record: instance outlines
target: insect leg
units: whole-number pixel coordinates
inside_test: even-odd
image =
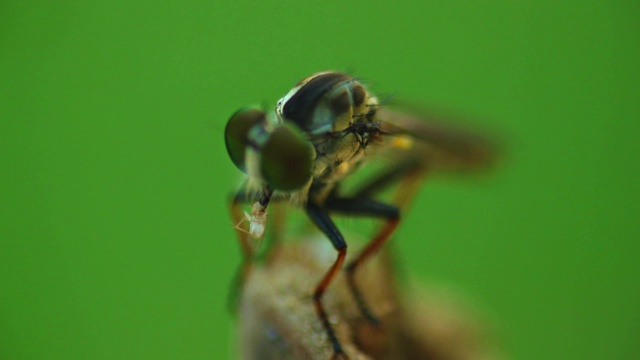
[[[386,204],[369,199],[363,198],[334,198],[327,201],[327,208],[340,213],[358,216],[367,216],[387,219],[385,224],[368,244],[354,260],[352,260],[346,268],[346,272],[348,284],[361,313],[372,324],[377,325],[380,321],[373,315],[363,297],[362,293],[356,285],[354,275],[358,266],[365,262],[370,256],[378,251],[389,238],[398,225],[400,218],[400,211],[398,207]]]
[[[399,163],[395,164],[355,191],[354,195],[348,198],[333,197],[327,200],[327,206],[330,210],[351,215],[369,216],[387,219],[385,224],[355,259],[346,266],[348,284],[363,316],[372,324],[378,324],[378,319],[372,314],[355,282],[355,272],[359,266],[380,249],[385,242],[389,239],[399,222],[401,210],[405,209],[413,198],[427,169],[425,161],[414,155]],[[394,200],[394,205],[387,205],[370,199],[378,193],[400,181]]]
[[[288,204],[273,200],[279,200],[272,198],[270,203],[269,218],[269,228],[268,235],[263,242],[261,246],[264,250],[260,256],[261,261],[263,258],[267,265],[273,258],[277,257],[277,254],[280,249],[280,245],[285,237],[286,229],[287,207]]]
[[[309,217],[312,221],[324,234],[328,236],[334,247],[339,252],[336,260],[316,287],[313,296],[314,305],[317,313],[322,323],[333,346],[334,352],[337,356],[344,353],[340,344],[329,321],[327,314],[321,302],[322,297],[326,289],[341,268],[346,257],[347,245],[343,237],[329,216],[326,210],[314,203],[309,201],[306,206],[306,211]]]
[[[238,227],[234,227],[235,231],[238,237],[239,242],[242,255],[242,259],[235,273],[231,286],[227,300],[227,306],[231,313],[235,313],[238,305],[239,296],[245,280],[249,273],[252,265],[254,256],[252,247],[250,243],[250,236],[247,232],[243,231]],[[242,222],[244,218],[244,214],[242,208],[244,204],[250,201],[245,194],[244,186],[233,196],[229,199],[229,210],[233,224],[238,224]]]
[[[416,161],[402,161],[375,175],[373,179],[358,187],[357,190],[349,197],[358,198],[371,198],[377,193],[395,184],[406,175],[406,173],[418,167]]]
[[[393,185],[400,183],[397,190],[393,203],[399,208],[404,210],[413,198],[419,187],[418,186],[428,169],[427,164],[423,159],[419,159],[418,155],[414,155],[392,166],[378,174],[371,180],[358,188],[349,198],[372,198],[380,192]]]
[[[229,202],[229,210],[233,224],[240,224],[244,219],[244,214],[242,208],[242,206],[251,200],[246,196],[244,188],[241,188],[239,192],[232,197]],[[252,259],[253,255],[253,250],[251,246],[248,233],[236,228],[235,228],[238,238],[243,258],[243,260]]]
[[[235,230],[238,238],[242,254],[242,260],[234,278],[228,300],[228,305],[232,313],[236,310],[240,292],[250,272],[255,260],[255,253],[254,248],[251,243],[250,234],[236,227]],[[255,200],[255,197],[247,196],[244,186],[229,200],[229,207],[233,224],[239,224],[244,218],[244,213],[241,207],[247,203]],[[266,187],[261,190],[257,201],[262,206],[265,212],[271,198],[272,190]]]

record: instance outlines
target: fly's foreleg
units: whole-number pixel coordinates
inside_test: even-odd
[[[266,210],[272,195],[272,191],[265,187],[252,205],[252,212],[250,215],[242,209],[244,204],[255,200],[246,196],[246,192],[243,187],[238,193],[231,198],[229,202],[229,210],[239,242],[242,255],[242,261],[239,266],[233,283],[228,302],[231,310],[236,311],[238,296],[250,272],[256,257],[256,247],[252,242],[252,238],[263,237],[266,224]],[[244,230],[241,226],[244,221],[249,221],[249,230]]]

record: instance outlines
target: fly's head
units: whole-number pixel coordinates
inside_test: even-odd
[[[291,192],[304,187],[311,179],[311,171],[315,154],[314,149],[300,129],[292,124],[278,124],[268,118],[264,111],[250,108],[246,108],[238,111],[231,116],[225,128],[225,141],[227,150],[232,162],[252,180],[262,183],[272,190]]]
[[[232,115],[225,130],[225,140],[229,156],[238,168],[248,174],[249,178],[267,185],[270,189],[291,193],[306,187],[314,180],[327,180],[336,181],[346,175],[362,157],[369,143],[378,139],[381,134],[380,125],[376,118],[378,102],[361,83],[349,75],[337,72],[320,72],[302,80],[278,102],[274,114],[269,115],[261,110],[248,108],[240,110]]]

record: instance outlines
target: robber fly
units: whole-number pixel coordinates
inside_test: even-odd
[[[337,257],[317,285],[313,294],[315,309],[325,329],[336,356],[343,356],[344,352],[334,332],[322,303],[323,294],[343,265],[347,252],[347,243],[331,218],[331,213],[380,218],[385,223],[368,244],[346,267],[347,283],[362,314],[371,324],[377,324],[378,320],[368,307],[354,280],[354,274],[358,267],[378,251],[395,230],[399,222],[401,210],[413,196],[426,173],[443,168],[459,170],[483,168],[492,160],[494,152],[491,142],[471,133],[409,115],[392,112],[383,107],[361,82],[349,75],[333,71],[315,73],[302,80],[278,102],[274,111],[269,113],[259,109],[245,108],[233,114],[226,125],[225,140],[228,153],[234,164],[248,176],[231,203],[231,213],[236,223],[249,222],[249,230],[238,230],[245,265],[254,259],[254,249],[249,238],[262,238],[266,226],[268,204],[273,201],[285,200],[302,209],[319,230],[325,234],[337,252]],[[379,150],[390,150],[394,155],[392,164],[365,184],[347,194],[341,192],[339,186],[347,176],[358,171],[367,159],[376,157]],[[399,185],[394,203],[386,203],[375,200],[375,196],[391,185]],[[242,210],[243,204],[251,204],[251,214]]]

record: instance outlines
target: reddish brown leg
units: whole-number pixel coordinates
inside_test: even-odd
[[[335,262],[327,272],[322,280],[317,286],[314,292],[313,298],[315,309],[325,329],[334,348],[334,353],[338,354],[343,353],[343,351],[331,325],[329,321],[328,316],[321,302],[322,297],[326,289],[341,269],[346,256],[346,249],[338,251],[338,256]]]
[[[328,200],[327,207],[333,211],[339,212],[350,215],[382,218],[386,219],[385,225],[380,230],[356,258],[350,262],[346,268],[348,285],[361,312],[366,319],[373,324],[378,324],[378,320],[369,309],[360,291],[355,284],[354,275],[357,268],[379,250],[390,237],[397,226],[400,218],[399,213],[399,209],[395,206],[382,203],[370,199],[352,198],[333,198]]]
[[[346,268],[347,281],[350,289],[362,314],[371,324],[378,325],[380,321],[373,314],[366,303],[359,288],[356,286],[355,279],[355,272],[358,267],[379,250],[390,237],[399,224],[399,218],[393,218],[388,220],[384,226],[373,239],[354,260],[352,260]]]
[[[386,219],[385,223],[359,255],[346,266],[347,281],[350,289],[363,316],[373,325],[379,325],[379,320],[372,313],[355,281],[355,271],[372,256],[377,253],[391,236],[399,224],[400,210],[406,208],[416,192],[421,181],[425,168],[417,162],[409,161],[405,163],[401,163],[384,173],[356,192],[356,198],[332,198],[327,201],[327,206],[330,210],[352,215],[376,217]],[[369,198],[398,180],[400,181],[393,205],[382,204]]]
[[[325,209],[322,208],[310,201],[306,206],[306,210],[309,217],[320,230],[327,235],[334,247],[338,252],[338,256],[336,260],[326,273],[315,289],[313,299],[316,312],[323,325],[333,347],[334,353],[334,358],[342,357],[346,357],[340,343],[335,334],[321,300],[326,290],[336,275],[342,268],[347,252],[347,245],[338,229],[328,215]]]

